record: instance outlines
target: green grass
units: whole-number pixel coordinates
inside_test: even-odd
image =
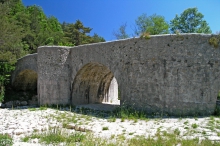
[[[143,111],[138,111],[131,107],[127,107],[129,106],[122,105],[122,106],[117,108],[113,111],[112,116],[115,117],[123,119],[133,120],[138,119],[147,119],[147,114]]]
[[[13,141],[11,137],[9,135],[5,134],[0,134],[0,146],[12,146],[13,145]]]
[[[40,134],[35,133],[30,136],[24,137],[22,141],[27,142],[31,139],[37,138],[42,143],[48,145],[52,144],[53,145],[59,145],[59,143],[63,143],[68,146],[75,145],[79,145],[92,146],[96,145],[111,146],[115,145],[120,146],[126,145],[133,146],[137,146],[141,145],[146,146],[150,145],[161,146],[168,146],[179,145],[183,146],[206,145],[218,145],[220,146],[220,142],[217,141],[212,143],[213,142],[209,140],[189,139],[183,139],[182,134],[178,128],[170,132],[170,130],[165,131],[161,131],[163,128],[158,128],[156,135],[150,137],[138,136],[134,133],[130,133],[124,129],[122,134],[113,136],[109,139],[103,138],[99,138],[95,137],[92,133],[88,132],[76,132],[69,134],[64,130],[68,129],[53,128],[48,131]],[[117,109],[113,112],[107,113],[103,111],[95,112],[92,110],[84,109],[80,109],[80,114],[74,112],[66,111],[58,112],[60,111],[56,110],[56,114],[52,115],[48,115],[47,118],[55,119],[62,124],[63,128],[67,127],[67,124],[74,123],[77,125],[84,125],[89,122],[96,118],[105,118],[109,122],[115,122],[117,118],[121,118],[121,122],[124,122],[126,120],[132,120],[134,121],[133,125],[135,125],[134,123],[138,121],[138,119],[143,119],[148,121],[147,115],[142,112],[136,111],[134,109],[126,107]],[[199,125],[195,123],[191,125],[186,119],[184,123],[184,129],[187,129],[188,134],[200,133],[206,136],[206,131],[197,131],[200,129],[196,129]],[[215,117],[211,116],[207,124],[207,129],[216,129],[220,129],[219,125],[220,121],[219,117]],[[159,118],[154,121],[159,124],[162,120]],[[134,138],[129,139],[125,136],[126,131],[129,136]],[[110,128],[105,126],[101,128],[104,131]],[[216,130],[216,135],[220,135],[218,131]],[[182,133],[187,137],[186,133]],[[41,110],[36,108],[35,110]],[[29,109],[30,111],[33,109]],[[197,118],[194,119],[197,120]]]
[[[55,128],[47,132],[40,134],[32,134],[31,136],[27,136],[22,139],[23,142],[27,142],[31,139],[35,139],[35,138],[39,139],[41,143],[50,144],[55,144],[64,143],[68,144],[70,143],[81,142],[85,137],[85,135],[76,132],[72,134],[65,133],[65,132],[59,129]]]
[[[199,126],[195,123],[191,125],[193,127],[191,128],[195,128],[194,129],[198,127]]]
[[[34,108],[28,108],[29,111],[36,111],[38,109]]]
[[[176,129],[172,132],[163,131],[162,132],[160,128],[158,128],[157,132],[154,136],[148,137],[147,138],[143,136],[135,136],[134,133],[129,133],[127,134],[134,137],[130,139],[126,138],[125,134],[116,135],[112,135],[110,139],[100,138],[94,137],[93,133],[87,132],[75,132],[71,134],[69,134],[64,130],[61,128],[53,128],[48,131],[49,132],[44,132],[39,134],[33,133],[32,135],[24,137],[22,140],[23,142],[27,142],[31,139],[35,139],[35,138],[39,139],[40,143],[48,145],[59,145],[59,143],[64,143],[64,145],[73,146],[77,145],[88,146],[100,145],[107,146],[121,146],[125,145],[134,146],[167,146],[179,145],[184,146],[200,146],[213,145],[220,146],[220,142],[216,141],[207,140],[191,139],[183,139],[178,128]],[[58,115],[61,116],[59,117],[66,118],[70,116],[66,113]],[[192,128],[197,128],[198,126],[196,123],[192,124]],[[105,126],[106,127],[102,127],[102,130],[109,130],[109,128]],[[206,133],[204,130],[202,133],[204,136]],[[63,123],[64,128],[66,124],[65,122],[64,122]],[[125,128],[122,132],[126,132]],[[218,133],[217,133],[218,137],[220,134]],[[67,120],[62,119],[66,122]]]
[[[179,129],[175,129],[174,132],[174,134],[179,135],[180,135],[180,130]]]
[[[108,119],[108,122],[115,122],[116,120],[117,119],[113,116],[109,116],[111,117]]]
[[[127,142],[129,146],[164,146],[172,146],[176,145],[187,146],[207,146],[211,145],[220,146],[220,142],[216,141],[206,140],[200,140],[196,138],[192,139],[182,139],[178,138],[175,134],[165,132],[162,134],[158,132],[157,132],[155,137],[150,137],[146,138],[143,136],[137,136],[131,139]]]
[[[40,106],[39,110],[47,110],[47,107],[45,106]]]
[[[129,135],[133,135],[135,133],[131,132],[133,133],[129,133]]]
[[[107,127],[103,127],[102,130],[109,130],[109,128]]]
[[[79,133],[75,133],[70,135],[65,134],[58,130],[57,132],[52,131],[46,134],[33,135],[28,137],[23,138],[23,142],[26,142],[32,138],[39,138],[41,143],[48,145],[50,144],[57,145],[60,143],[64,143],[69,146],[73,146],[77,145],[88,146],[100,145],[105,146],[121,146],[125,145],[134,146],[171,146],[175,145],[188,146],[206,146],[211,145],[220,146],[220,142],[216,141],[206,140],[199,140],[198,138],[192,139],[180,139],[175,133],[171,133],[163,132],[161,134],[159,130],[154,137],[150,137],[146,138],[143,136],[136,136],[130,139],[126,139],[126,137],[122,134],[117,136],[113,135],[112,135],[110,139],[106,139],[94,137],[91,133],[87,133],[83,135]],[[116,142],[110,141],[114,139],[115,139],[116,137]],[[128,135],[133,135],[133,133],[132,133]]]

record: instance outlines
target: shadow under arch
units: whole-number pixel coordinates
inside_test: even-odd
[[[72,86],[72,105],[92,104],[97,103],[118,104],[119,106],[120,102],[118,99],[118,84],[116,79],[110,69],[106,67],[106,66],[96,62],[92,62],[83,66],[77,73],[74,79]]]
[[[18,91],[27,91],[29,90],[38,92],[37,91],[37,80],[38,76],[37,72],[33,71],[35,70],[26,69],[22,71],[15,77],[15,78],[14,82],[12,84],[13,88]]]

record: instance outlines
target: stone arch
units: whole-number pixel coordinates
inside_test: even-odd
[[[118,86],[117,81],[110,69],[105,66],[105,65],[95,62],[90,62],[92,63],[88,63],[81,68],[77,73],[74,79],[72,86],[72,104],[75,105],[84,104],[97,103],[101,103],[105,102],[110,103],[119,103],[118,96]]]
[[[37,79],[38,77],[37,72],[33,71],[35,70],[26,69],[22,71],[16,76],[14,81],[13,84],[12,84],[15,89],[19,91],[25,91],[29,90],[36,91],[37,89]]]
[[[33,54],[31,54],[27,55],[22,58],[18,59],[16,64],[15,69],[12,74],[11,77],[11,83],[13,86],[16,76],[17,78],[18,74],[27,69],[30,70],[32,70],[36,72],[36,73],[38,72],[37,61],[37,53]]]

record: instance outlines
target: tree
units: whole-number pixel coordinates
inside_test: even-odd
[[[176,33],[174,32],[179,31],[183,33],[213,33],[208,25],[208,23],[204,20],[203,19],[204,15],[202,13],[198,12],[198,9],[196,8],[189,8],[184,11],[184,12],[179,15],[181,16],[176,15],[174,19],[170,21],[170,30],[172,33]]]
[[[90,31],[91,33],[92,28],[88,27],[85,27],[81,21],[79,20],[78,20],[74,23],[69,23],[63,22],[62,27],[62,28],[64,32],[64,37],[65,43],[74,44],[76,46],[84,44],[93,43],[101,42],[105,41],[104,38],[101,37],[96,34],[95,33],[93,37],[89,36]]]
[[[75,24],[65,24],[61,25],[56,17],[47,17],[43,11],[41,7],[35,5],[26,7],[23,5],[22,0],[0,0],[0,103],[3,99],[5,90],[5,87],[10,87],[6,85],[8,85],[11,71],[15,68],[15,64],[18,58],[20,58],[27,54],[36,52],[38,47],[44,45],[64,45],[73,46],[73,44],[77,44],[77,45],[89,43],[100,42],[105,41],[104,39],[96,34],[95,33],[93,37],[88,35],[92,29],[89,27],[84,27],[82,23],[78,20]],[[65,31],[65,37],[63,36]]]
[[[164,17],[159,15],[154,14],[150,16],[145,15],[147,14],[143,14],[140,16],[135,20],[136,26],[135,34],[138,35],[140,35],[147,32],[148,33],[152,35],[161,34],[165,34],[169,33],[168,28],[169,30],[169,24],[166,22]]]
[[[87,35],[92,29],[89,27],[85,27],[81,21],[79,20],[77,20],[75,24],[73,23],[69,23],[71,24],[66,23],[66,24],[64,23],[62,27],[64,28],[64,34],[67,41],[72,43],[73,44],[77,46],[81,44],[86,44],[86,41]]]
[[[119,40],[120,39],[124,39],[129,38],[129,36],[126,32],[126,30],[127,24],[125,23],[121,25],[117,31],[113,31],[113,36],[115,36],[115,38]]]
[[[17,21],[15,20],[11,17],[9,17],[10,12],[10,7],[8,3],[0,3],[0,29],[0,102],[3,101],[5,88],[5,85],[9,83],[10,73],[14,68],[14,64],[15,64],[17,58],[21,57],[23,55],[23,51],[21,43],[22,39],[22,28],[17,25]]]
[[[90,38],[92,38],[91,43],[105,42],[105,39],[97,34],[95,32],[94,35]]]

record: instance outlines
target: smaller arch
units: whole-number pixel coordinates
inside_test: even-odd
[[[26,69],[22,71],[15,77],[14,83],[13,81],[12,85],[15,90],[21,91],[25,91],[29,90],[36,91],[37,89],[37,79],[38,77],[37,72],[33,71],[35,70]]]
[[[120,104],[120,102],[118,99],[118,86],[117,81],[110,69],[100,63],[92,62],[83,66],[77,73],[74,79],[74,81],[72,87],[72,104],[75,105],[85,104],[100,103],[107,103],[111,104],[112,103],[117,104],[115,103]]]

